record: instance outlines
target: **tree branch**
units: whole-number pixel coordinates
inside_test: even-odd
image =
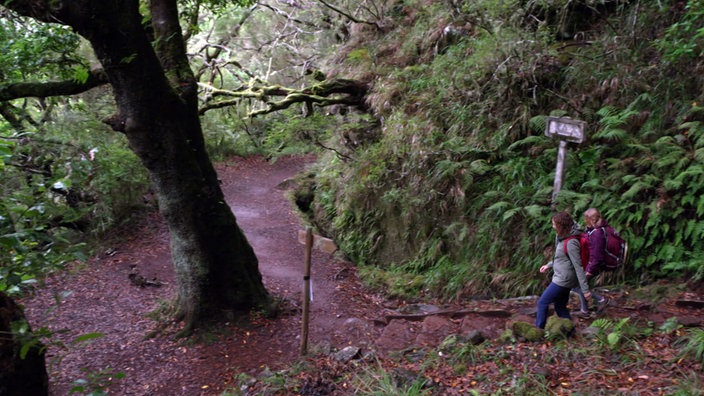
[[[152,16],[152,25],[156,41],[155,50],[167,77],[172,86],[178,89],[179,94],[183,100],[189,102],[197,100],[196,80],[189,64],[177,7],[174,0],[152,0],[149,5]]]
[[[341,10],[330,4],[324,0],[319,0],[317,1],[333,11],[345,17],[351,21],[355,23],[367,24],[374,26],[381,31],[381,28],[377,22],[371,22],[358,19],[352,15]]]
[[[21,98],[34,97],[44,98],[54,96],[58,96],[73,95],[81,93],[98,86],[108,83],[107,77],[101,68],[97,70],[92,70],[85,82],[73,80],[50,82],[28,82],[4,84],[0,84],[0,101],[7,101]]]
[[[269,107],[251,112],[247,116],[254,117],[285,109],[297,103],[314,103],[321,107],[339,104],[343,104],[352,106],[365,107],[363,99],[367,91],[366,85],[358,81],[345,79],[334,79],[325,81],[315,85],[301,89],[295,89],[273,85],[262,85],[255,83],[237,90],[224,90],[201,84],[207,93],[208,98],[227,97],[231,99],[223,99],[207,103],[198,111],[201,115],[209,110],[231,106],[246,98],[256,99],[265,103]],[[273,96],[285,98],[276,101],[268,99]]]

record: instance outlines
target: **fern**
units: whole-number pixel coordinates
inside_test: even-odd
[[[620,128],[615,128],[611,127],[609,128],[605,128],[593,135],[593,139],[603,139],[618,142],[626,140],[628,134],[624,129]]]
[[[547,117],[543,115],[542,115],[531,118],[529,121],[529,125],[528,123],[530,130],[531,130],[537,133],[541,133],[545,131],[547,124]]]
[[[678,341],[676,344],[681,345],[680,354],[687,357],[692,357],[701,364],[704,364],[704,329],[698,328],[693,328],[688,331],[687,335]]]

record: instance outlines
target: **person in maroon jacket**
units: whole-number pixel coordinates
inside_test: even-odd
[[[584,213],[584,219],[589,242],[589,260],[584,269],[588,280],[598,275],[602,270],[604,263],[604,253],[606,246],[606,237],[604,227],[608,226],[608,222],[602,218],[601,213],[595,208],[589,208]],[[610,301],[608,297],[599,295],[592,291],[592,296],[597,304],[597,312],[601,314]],[[584,296],[579,293],[583,313],[587,311],[588,303]]]

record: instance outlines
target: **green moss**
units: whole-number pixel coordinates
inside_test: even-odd
[[[562,318],[556,316],[552,316],[548,318],[545,329],[545,333],[550,340],[558,339],[567,338],[573,335],[575,330],[575,325],[570,319]]]
[[[510,323],[510,328],[513,333],[518,340],[529,342],[537,342],[543,339],[545,335],[545,331],[536,327],[532,324],[525,322],[518,321]]]

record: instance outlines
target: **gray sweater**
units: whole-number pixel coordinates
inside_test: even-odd
[[[556,238],[554,259],[546,265],[553,270],[552,282],[560,286],[568,288],[580,287],[583,293],[589,290],[586,276],[581,263],[579,236],[580,232],[579,228],[574,227],[571,232],[570,236],[574,235],[578,237],[568,240],[567,243],[567,254],[565,253],[564,242],[569,236],[561,238]]]

